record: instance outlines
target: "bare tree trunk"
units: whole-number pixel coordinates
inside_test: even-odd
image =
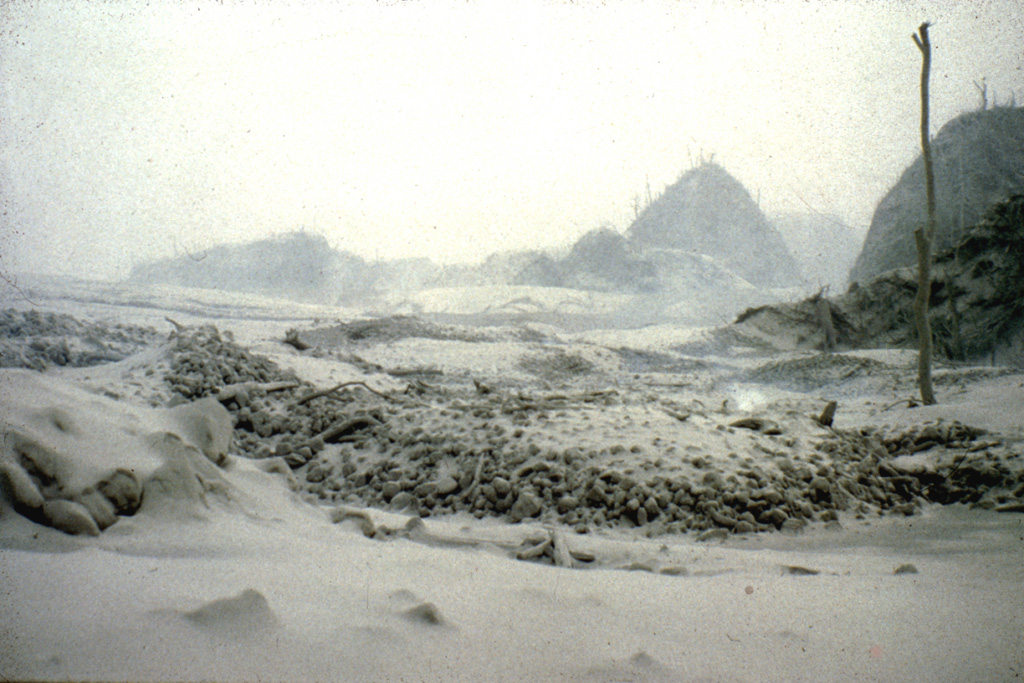
[[[816,295],[810,299],[815,306],[815,314],[819,325],[822,329],[824,336],[823,350],[830,352],[836,348],[837,342],[837,334],[835,329],[831,312],[831,307],[826,297],[824,296],[826,288],[822,287]]]
[[[931,47],[928,35],[929,22],[923,22],[912,38],[922,54],[921,93],[922,112],[921,119],[921,139],[926,186],[927,222],[923,229],[919,227],[914,231],[918,260],[918,278],[914,309],[919,342],[918,381],[922,402],[926,404],[935,404],[931,373],[932,333],[928,313],[931,289],[931,247],[935,232],[936,220],[935,186],[929,132],[929,80],[931,61]]]

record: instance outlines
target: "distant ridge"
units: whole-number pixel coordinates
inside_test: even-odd
[[[236,245],[218,245],[198,253],[138,265],[133,268],[128,277],[129,282],[153,284],[158,283],[180,286],[254,293],[264,293],[303,298],[311,297],[326,286],[333,286],[333,282],[346,265],[355,268],[362,268],[362,261],[356,257],[332,250],[323,236],[302,232],[293,232],[285,235]]]
[[[581,316],[610,325],[630,327],[672,320],[699,324],[728,319],[732,312],[789,296],[785,288],[802,285],[799,264],[743,186],[718,165],[708,162],[687,171],[644,209],[625,234],[608,225],[583,234],[563,256],[536,251],[506,252],[490,256],[483,263],[438,266],[425,259],[368,262],[354,254],[332,248],[322,235],[299,232],[245,244],[216,246],[202,252],[136,266],[129,275],[130,282],[256,293],[300,301],[358,307],[378,313],[395,310],[444,314],[477,306],[483,311],[492,311],[482,293],[556,302],[554,308],[535,311],[539,319],[564,320]],[[589,309],[569,314],[558,308],[560,301],[581,300],[570,292],[586,293]],[[514,294],[511,288],[544,288],[544,292]],[[465,290],[482,290],[466,299]]]

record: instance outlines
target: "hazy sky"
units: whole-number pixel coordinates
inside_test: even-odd
[[[103,277],[124,277],[134,263],[156,257],[198,252],[216,242],[263,238],[304,226],[369,259],[424,255],[440,262],[472,261],[505,249],[562,246],[603,223],[625,230],[633,216],[633,196],[660,192],[703,154],[723,164],[768,211],[807,209],[836,214],[863,232],[875,205],[917,153],[920,56],[910,37],[922,20],[934,22],[933,129],[980,102],[974,81],[986,77],[991,97],[1024,99],[1024,22],[1018,0],[925,2],[907,1],[452,2],[356,3],[29,2],[0,1],[0,188],[0,272],[51,271]]]

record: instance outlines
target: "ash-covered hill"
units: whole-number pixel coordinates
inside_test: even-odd
[[[958,241],[966,228],[977,223],[988,207],[1015,194],[1024,193],[1024,108],[997,107],[989,110],[971,112],[957,117],[942,127],[932,142],[936,188],[937,222],[934,246],[936,250],[948,249]],[[920,154],[877,206],[862,250],[851,272],[850,282],[865,282],[884,272],[917,263],[913,231],[925,221],[925,187],[923,161]]]
[[[352,254],[332,249],[323,237],[302,232],[246,244],[214,247],[205,252],[138,266],[130,275],[131,282],[257,293],[318,303],[366,306],[369,310],[469,315],[466,290],[481,290],[472,296],[477,313],[504,309],[527,298],[538,316],[555,315],[561,319],[595,318],[593,324],[631,327],[668,321],[701,324],[723,322],[744,307],[776,301],[790,295],[775,288],[801,285],[800,266],[742,185],[716,164],[708,162],[689,170],[641,213],[626,234],[605,226],[583,235],[564,255],[525,251],[495,254],[480,264],[438,266],[423,258],[369,263]],[[602,297],[603,305],[591,304],[586,311],[565,312],[565,299],[577,301],[573,292]],[[511,301],[484,301],[487,290],[499,298],[510,295]],[[515,288],[544,288],[542,292],[526,293]]]
[[[629,242],[641,251],[649,249],[676,249],[707,256],[754,285],[762,287],[782,287],[798,284],[799,267],[779,233],[773,228],[743,185],[720,166],[712,162],[705,162],[686,172],[659,197],[644,209],[627,231],[626,235]]]
[[[742,298],[748,300],[753,288],[786,287],[801,284],[800,267],[781,236],[758,208],[745,188],[718,164],[706,161],[686,172],[643,210],[624,235],[607,226],[585,233],[561,260],[535,252],[525,262],[514,279],[515,284],[567,287],[576,289],[644,295],[728,298],[742,290]]]

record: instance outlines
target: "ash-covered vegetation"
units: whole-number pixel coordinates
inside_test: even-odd
[[[929,311],[937,353],[949,360],[993,362],[1019,367],[1024,365],[1024,195],[1017,195],[992,206],[981,221],[962,232],[954,246],[941,251],[935,256]],[[917,287],[915,268],[901,268],[887,272],[867,282],[854,284],[846,294],[831,298],[819,295],[795,304],[772,305],[749,310],[740,315],[730,333],[782,349],[788,339],[788,348],[831,350],[863,348],[913,348],[916,342],[913,320],[913,301]]]

